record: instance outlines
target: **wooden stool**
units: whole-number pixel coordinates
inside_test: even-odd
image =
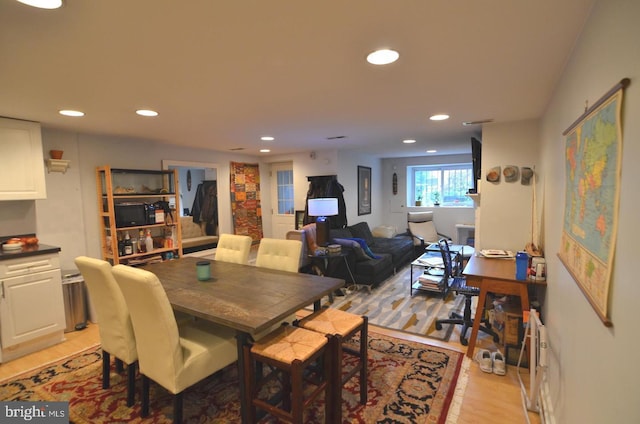
[[[320,393],[325,392],[325,423],[335,423],[335,408],[333,391],[341,389],[339,385],[330,379],[333,374],[333,361],[339,346],[335,338],[300,328],[289,326],[282,326],[253,344],[244,346],[245,375],[246,399],[249,406],[249,418],[251,423],[256,423],[256,408],[259,408],[278,418],[297,424],[303,424],[303,412]],[[260,387],[277,376],[279,370],[283,374],[282,383],[282,399],[280,403],[267,399],[259,399]],[[305,377],[304,372],[313,368],[311,364],[322,363],[322,377],[315,382],[316,386],[305,399],[303,383]],[[274,370],[267,375],[255,375],[256,363],[259,370],[264,363]],[[282,404],[281,408],[276,406]]]
[[[335,364],[333,369],[336,380],[341,381],[340,388],[334,391],[336,407],[341,412],[342,394],[341,387],[359,371],[360,404],[367,404],[367,392],[368,356],[367,351],[368,329],[368,316],[360,316],[332,308],[326,308],[300,320],[297,325],[301,327],[327,335],[332,335],[336,338],[338,343],[337,356],[334,360]],[[342,371],[342,365],[343,353],[350,354],[359,358],[358,364],[353,367],[343,376]],[[344,342],[350,340],[356,333],[360,333],[360,350],[355,350],[346,346]]]

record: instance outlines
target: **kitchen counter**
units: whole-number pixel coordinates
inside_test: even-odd
[[[0,261],[4,260],[20,258],[33,256],[51,253],[56,253],[61,251],[61,247],[52,246],[44,244],[39,244],[35,246],[23,246],[22,249],[14,250],[8,250],[0,249]]]

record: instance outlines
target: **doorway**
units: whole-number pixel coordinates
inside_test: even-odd
[[[293,166],[290,161],[285,163],[275,163],[271,165],[271,199],[273,199],[272,206],[272,234],[274,238],[285,239],[287,232],[295,228],[294,191]]]
[[[206,206],[208,215],[215,215],[215,227],[208,230],[213,235],[219,235],[218,220],[219,209],[217,198],[217,190],[212,190],[209,188],[217,186],[217,174],[218,166],[213,163],[208,163],[183,161],[163,160],[162,165],[163,169],[171,170],[176,169],[178,172],[178,177],[180,196],[179,216],[193,216],[195,206],[196,212],[200,215],[204,206]],[[199,199],[199,193],[207,193],[207,197],[204,204],[202,198]],[[211,211],[210,207],[215,204],[216,211]]]

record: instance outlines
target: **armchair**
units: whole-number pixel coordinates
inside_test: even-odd
[[[414,252],[414,256],[417,257],[424,253],[427,246],[432,243],[437,243],[441,238],[452,239],[448,236],[438,232],[433,221],[433,211],[426,211],[424,212],[407,212],[407,223],[408,227],[407,232],[413,237]]]

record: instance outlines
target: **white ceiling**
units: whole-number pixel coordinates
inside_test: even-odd
[[[541,117],[594,0],[321,0],[66,0],[61,10],[38,10],[12,0],[0,0],[0,116],[39,121],[44,127],[148,139],[169,143],[220,150],[239,148],[252,155],[268,143],[273,155],[323,149],[356,149],[383,157],[423,155],[427,148],[437,149],[439,154],[469,152],[469,136],[481,134],[481,125],[463,126],[461,122],[488,119],[504,122]],[[398,50],[401,58],[393,64],[378,68],[364,61],[369,51],[383,47]],[[77,109],[87,113],[82,119],[59,116],[59,109]],[[142,118],[133,113],[138,108],[152,108],[161,114],[155,118]],[[438,112],[452,115],[448,121],[432,122],[427,117]],[[419,140],[413,147],[400,143],[405,137]],[[262,135],[273,135],[277,140],[267,143],[259,140]],[[326,140],[339,135],[345,139]]]

